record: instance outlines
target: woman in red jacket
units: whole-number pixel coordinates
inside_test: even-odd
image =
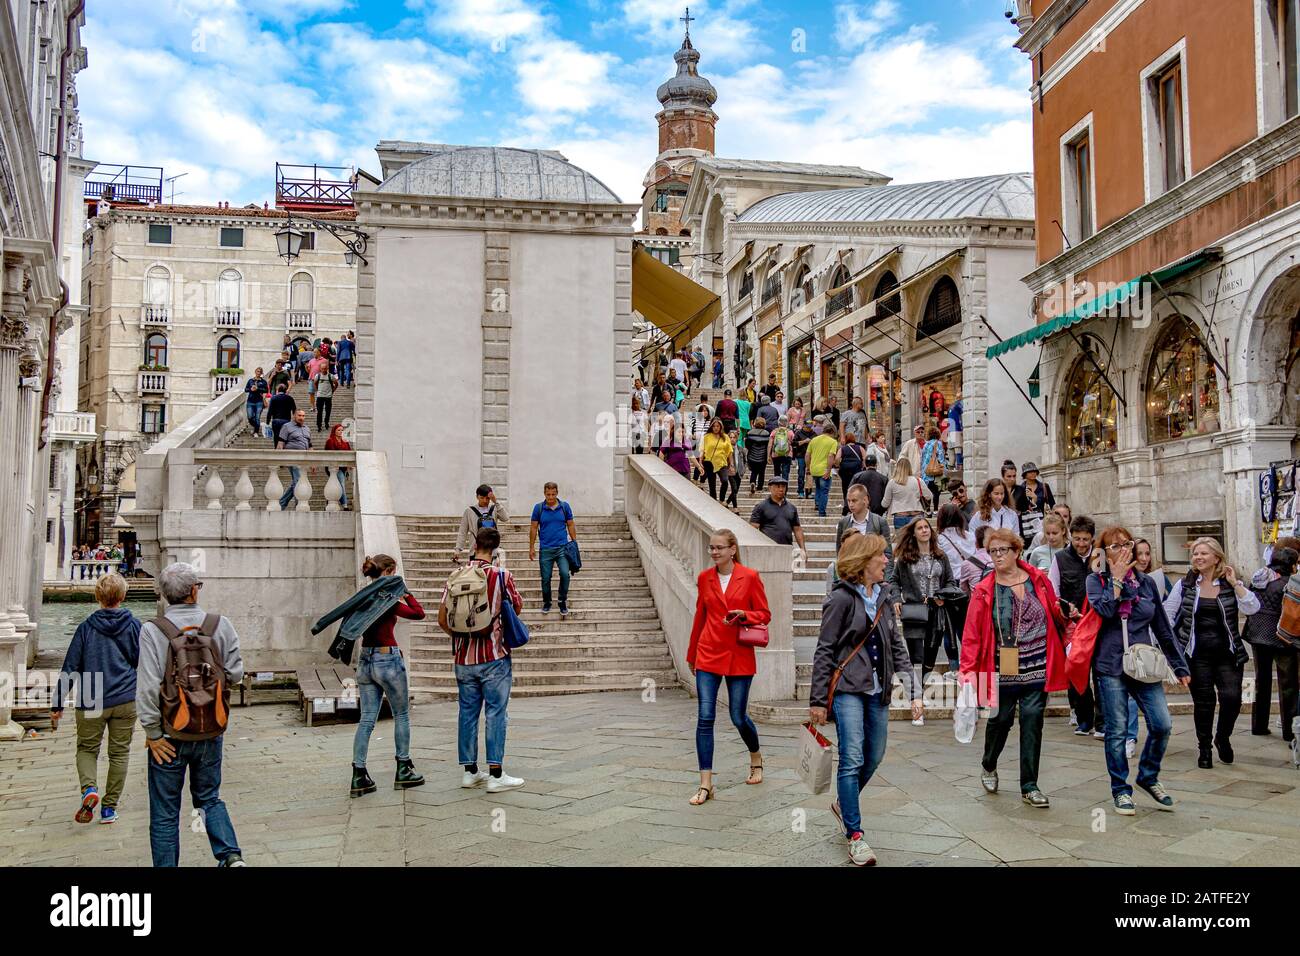
[[[960,682],[976,681],[980,705],[994,708],[987,723],[981,782],[988,794],[998,791],[997,761],[1005,745],[1018,705],[1020,717],[1020,778],[1023,801],[1034,808],[1047,808],[1050,802],[1037,784],[1044,712],[1049,693],[1066,689],[1064,632],[1067,624],[1048,576],[1019,558],[1024,542],[1014,531],[1002,528],[986,531],[985,546],[995,567],[971,592],[961,651]]]
[[[759,572],[739,564],[737,537],[730,530],[722,529],[710,536],[709,551],[715,566],[699,574],[697,605],[686,661],[696,676],[698,707],[696,742],[701,782],[690,803],[698,806],[714,796],[712,765],[717,694],[724,678],[728,689],[730,715],[750,753],[749,784],[761,784],[763,765],[757,729],[747,714],[747,700],[756,668],[754,648],[738,642],[741,627],[767,625],[772,618]]]

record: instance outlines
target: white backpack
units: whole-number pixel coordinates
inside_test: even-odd
[[[488,593],[488,569],[485,565],[471,563],[459,568],[450,575],[447,585],[447,599],[448,625],[453,632],[466,635],[481,632],[491,626],[492,621]]]

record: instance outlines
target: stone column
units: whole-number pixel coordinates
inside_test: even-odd
[[[18,389],[17,439],[18,443],[18,488],[20,511],[17,587],[8,611],[25,640],[25,663],[34,662],[37,621],[33,618],[39,605],[32,598],[33,569],[37,523],[44,515],[44,482],[38,480],[35,473],[36,451],[38,443],[39,387],[23,386]],[[34,355],[23,353],[19,361],[19,377],[24,380],[39,377],[41,365]]]
[[[18,447],[17,442],[19,399],[17,386],[19,355],[27,330],[26,322],[10,313],[9,290],[11,276],[6,273],[5,314],[0,315],[0,527],[8,530],[0,536],[0,740],[21,739],[22,729],[11,719],[16,686],[25,680],[25,632],[19,630],[9,610],[16,600],[19,589],[18,562],[20,552],[25,546],[18,533],[22,523],[22,505],[18,485]],[[18,618],[25,625],[27,616],[20,611]]]
[[[509,445],[510,362],[512,317],[510,297],[510,238],[507,232],[488,232],[485,237],[484,258],[484,306],[482,314],[482,392],[483,410],[481,444],[481,481],[490,485],[510,515],[515,515],[515,510],[509,501],[508,477]]]

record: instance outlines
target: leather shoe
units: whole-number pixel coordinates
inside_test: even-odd
[[[1201,749],[1199,753],[1197,764],[1198,768],[1203,769],[1212,769],[1213,765],[1210,749]]]
[[[1230,743],[1227,739],[1221,742],[1216,742],[1216,747],[1221,762],[1225,764],[1233,764],[1234,752]]]

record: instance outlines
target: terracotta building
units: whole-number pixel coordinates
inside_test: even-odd
[[[1016,44],[1031,60],[1038,267],[1026,277],[1039,323],[1031,331],[987,350],[991,358],[1020,348],[1040,352],[1036,377],[1047,400],[1049,427],[1039,462],[1059,497],[1103,524],[1119,522],[1148,539],[1167,564],[1186,567],[1188,540],[1203,533],[1220,538],[1239,567],[1256,568],[1264,540],[1293,525],[1290,493],[1271,491],[1292,478],[1300,416],[1300,263],[1300,73],[1297,69],[1297,4],[1283,0],[1226,0],[1216,3],[1149,0],[1019,0],[1012,17],[1021,32]]]

